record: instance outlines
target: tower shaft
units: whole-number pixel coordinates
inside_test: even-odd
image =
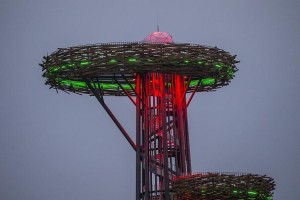
[[[187,82],[183,76],[174,74],[152,73],[141,73],[136,75],[136,90],[137,94],[136,113],[137,120],[136,133],[136,143],[137,147],[136,160],[136,170],[137,174],[136,181],[137,187],[136,200],[150,200],[154,199],[163,200],[172,199],[172,185],[174,177],[191,172],[191,165],[187,114],[186,95]]]

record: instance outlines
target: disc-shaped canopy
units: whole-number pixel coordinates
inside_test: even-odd
[[[44,72],[43,76],[47,78],[45,84],[60,90],[78,93],[90,93],[86,83],[87,81],[91,81],[94,88],[101,89],[103,95],[125,95],[124,89],[134,96],[135,80],[136,73],[155,73],[178,74],[186,77],[186,84],[188,84],[188,92],[192,92],[198,84],[197,91],[210,91],[226,85],[230,82],[237,70],[235,57],[223,50],[216,47],[212,47],[194,44],[180,43],[163,43],[137,42],[135,43],[110,43],[96,44],[81,46],[75,46],[67,48],[60,48],[49,55],[45,56],[42,63],[40,64]]]
[[[254,200],[272,200],[273,191],[275,188],[275,183],[273,179],[264,175],[251,174],[231,173],[200,173],[196,174],[192,174],[185,176],[177,177],[173,184],[173,192],[177,195],[178,199],[182,200],[197,199],[222,199],[239,200],[243,199]]]

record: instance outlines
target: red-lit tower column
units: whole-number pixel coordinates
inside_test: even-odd
[[[141,99],[137,104],[136,110],[137,122],[136,138],[137,150],[137,181],[138,191],[141,191],[141,195],[142,199],[153,199],[158,196],[162,199],[169,199],[170,191],[170,185],[175,176],[191,172],[191,166],[186,105],[185,90],[186,82],[182,76],[157,73],[146,73],[144,74],[138,74],[136,80],[137,92]]]
[[[136,176],[137,184],[137,195],[136,199],[170,199],[171,193],[171,187],[174,177],[191,172],[191,165],[187,115],[186,94],[188,87],[188,82],[187,77],[181,75],[149,72],[150,73],[138,73],[136,76],[136,90],[137,94],[136,113],[137,120],[136,137],[137,152],[136,155],[136,166],[137,172]],[[154,32],[145,39],[146,42],[172,43],[171,36],[163,32]]]

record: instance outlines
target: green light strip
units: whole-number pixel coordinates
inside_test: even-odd
[[[191,82],[190,80],[190,85],[188,86],[193,87],[197,85],[199,80],[192,80]]]
[[[219,63],[214,65],[217,69],[221,69],[224,65],[223,63]]]
[[[202,85],[211,85],[215,84],[216,80],[217,79],[211,78],[204,78],[206,79],[202,79],[201,82]]]
[[[257,192],[253,191],[248,191],[248,195],[252,196],[256,196],[257,194]]]
[[[117,60],[113,59],[112,59],[107,63],[112,64],[114,64],[118,62]]]
[[[257,196],[258,196],[258,192],[251,190],[246,192],[248,193],[247,194],[249,195],[248,199],[251,200],[256,200]],[[240,193],[242,193],[240,194],[245,193],[243,191],[235,190],[234,191],[233,189],[232,194],[236,196],[237,195]],[[264,198],[267,200],[272,200],[274,199],[270,196]]]
[[[238,194],[238,192],[239,191],[235,190],[231,193],[236,194]]]
[[[131,62],[137,62],[137,59],[135,58],[129,58],[128,61]]]
[[[84,61],[80,62],[80,64],[81,66],[88,65],[92,62],[87,61]]]
[[[211,78],[206,78],[201,80],[201,85],[205,86],[207,85],[211,85],[215,84],[216,80],[217,79]],[[191,81],[189,86],[192,87],[196,86],[197,85],[199,80],[193,80]]]
[[[72,68],[76,65],[74,64],[68,64],[59,66],[50,67],[49,71],[52,72],[58,72],[56,71],[62,70],[68,68]]]
[[[66,80],[63,80],[59,81],[61,85],[71,86],[76,89],[87,88],[87,84],[86,83],[82,81]],[[108,83],[95,83],[97,84],[92,84],[93,87],[99,89],[99,86],[102,89],[108,90],[111,89],[118,89],[120,86],[118,84]],[[121,84],[123,88],[127,90],[131,90],[131,88],[129,84]],[[135,84],[132,84],[133,87],[135,87]]]
[[[57,81],[61,84],[59,85],[71,86],[75,89],[78,89],[87,88],[87,87],[86,83],[82,81],[68,80],[63,80],[57,79]],[[108,90],[119,89],[120,87],[118,84],[114,83],[97,83],[92,85],[99,90],[99,86],[102,89]],[[211,85],[215,83],[215,79],[213,78],[207,78],[201,80],[201,84],[204,86],[207,85]],[[198,84],[198,80],[192,80],[190,83],[189,87],[194,87]],[[131,88],[129,84],[121,84],[124,89],[127,90],[131,90]],[[135,89],[135,84],[133,84],[132,85]]]

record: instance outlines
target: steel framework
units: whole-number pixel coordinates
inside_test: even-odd
[[[255,174],[237,173],[200,173],[190,174],[183,176],[176,177],[173,185],[173,189],[176,193],[179,200],[194,200],[211,199],[215,200],[217,199],[228,200],[239,200],[243,199],[254,200],[272,200],[271,193],[275,188],[275,183],[273,179],[269,177]]]
[[[270,177],[267,181],[259,176],[246,176],[252,180],[246,181],[239,176],[234,176],[221,174],[215,175],[192,175],[189,138],[187,108],[196,92],[210,91],[229,84],[237,69],[235,65],[238,61],[227,52],[216,47],[181,43],[173,43],[172,38],[167,32],[154,32],[141,42],[129,43],[109,43],[61,48],[49,55],[45,56],[41,65],[44,72],[43,76],[46,77],[46,84],[53,88],[79,94],[89,94],[95,96],[99,102],[117,126],[136,153],[136,200],[205,199],[224,199],[246,198],[247,191],[257,192],[256,198],[250,195],[249,199],[260,199],[260,197],[270,197],[274,188],[274,183]],[[105,95],[127,96],[132,102],[136,108],[136,137],[134,142],[103,100]],[[242,195],[238,195],[234,192],[232,198],[229,198],[229,191],[238,191],[243,191]],[[198,189],[203,187],[208,188],[210,192],[204,195]],[[238,187],[243,183],[250,187]],[[218,190],[222,186],[222,192]],[[233,182],[227,180],[238,180]],[[207,184],[208,179],[212,180]],[[215,182],[217,177],[219,182]]]

